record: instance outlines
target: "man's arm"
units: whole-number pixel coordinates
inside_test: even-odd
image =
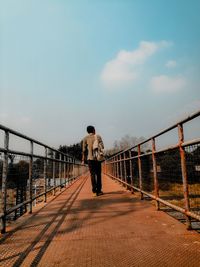
[[[101,136],[97,135],[99,136],[97,136],[99,145],[101,149],[104,149],[104,146]]]

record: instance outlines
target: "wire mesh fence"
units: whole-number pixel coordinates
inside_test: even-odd
[[[141,157],[141,164],[142,174],[141,172],[142,178],[142,189],[145,191],[153,194],[154,192],[154,182],[153,171],[152,156],[150,155],[145,156]]]
[[[2,201],[2,180],[3,166],[3,162],[4,156],[3,158],[3,153],[0,153],[0,214],[4,213],[3,212]]]
[[[166,151],[162,152],[157,155],[157,171],[159,168],[158,176],[159,192],[159,196],[170,203],[178,206],[184,208],[183,182],[182,179],[181,165],[180,154],[178,149],[172,149],[174,150]]]
[[[188,184],[190,204],[190,208],[193,212],[199,214],[200,216],[200,144],[196,144],[194,145],[193,145],[185,147],[186,153],[186,157],[188,176]]]
[[[200,126],[190,121],[199,121],[200,111],[166,129],[152,137],[133,147],[125,150],[107,160],[104,168],[105,172],[113,178],[118,180],[129,188],[131,188],[141,193],[141,198],[144,195],[153,200],[156,200],[157,209],[168,206],[169,209],[172,209],[185,215],[185,220],[188,228],[191,228],[191,221],[200,221],[200,140],[196,130]],[[188,129],[192,130],[191,126],[194,127],[195,134],[190,135],[195,137],[195,139],[189,140],[189,133]],[[184,139],[184,130],[183,125],[187,125],[188,122],[190,127],[186,127],[187,131],[187,143]],[[168,146],[166,146],[168,140]]]
[[[27,211],[32,212],[32,208],[40,202],[43,201],[47,202],[47,197],[53,194],[54,195],[64,187],[75,180],[82,174],[87,171],[87,166],[81,164],[81,163],[71,156],[63,153],[37,141],[5,127],[0,124],[0,145],[0,190],[0,217],[2,221],[2,227],[1,232],[4,233],[6,229],[6,221],[16,219]]]

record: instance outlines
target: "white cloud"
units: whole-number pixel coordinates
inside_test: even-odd
[[[165,66],[169,68],[173,68],[177,66],[177,62],[174,60],[169,60],[166,64]]]
[[[165,75],[159,75],[161,76],[156,76],[152,78],[150,82],[150,86],[153,91],[157,93],[168,92],[176,92],[180,90],[185,87],[186,83],[186,81],[182,76],[178,76],[172,77]]]
[[[112,88],[126,86],[131,84],[137,79],[139,75],[138,66],[144,64],[147,59],[158,51],[159,49],[171,46],[172,43],[167,41],[153,42],[142,41],[137,49],[132,51],[121,50],[114,59],[111,60],[106,63],[101,74],[101,79],[103,83],[106,87],[110,87]]]

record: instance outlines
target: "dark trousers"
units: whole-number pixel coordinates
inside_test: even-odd
[[[102,187],[101,178],[101,163],[100,161],[92,160],[88,160],[88,164],[90,172],[91,177],[92,191],[93,193],[97,193],[101,192]]]

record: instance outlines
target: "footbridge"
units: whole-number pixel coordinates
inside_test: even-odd
[[[1,221],[0,250],[0,266],[96,266],[100,267],[115,266],[192,266],[196,267],[200,266],[200,143],[199,130],[200,110],[190,116],[136,145],[112,156],[102,163],[102,173],[103,195],[94,198],[91,192],[90,177],[87,166],[82,164],[72,156],[63,153],[49,146],[4,126],[0,124],[0,167],[1,189],[0,217]],[[162,146],[171,143],[166,147]]]

